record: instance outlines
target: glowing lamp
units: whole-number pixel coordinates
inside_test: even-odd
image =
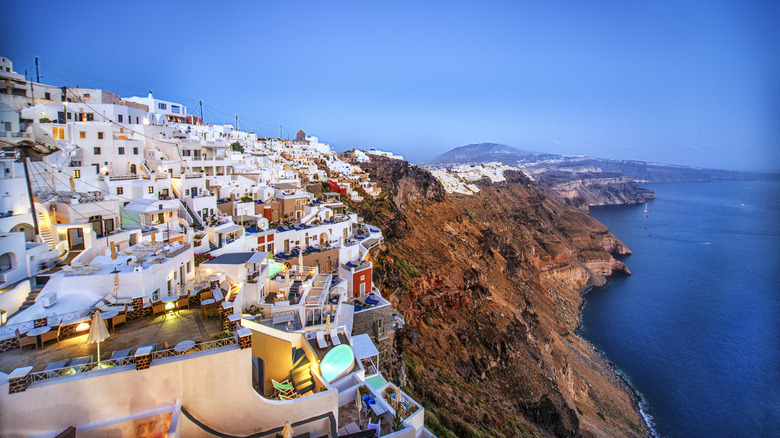
[[[174,308],[175,306],[176,305],[172,302],[168,303],[166,303],[165,308],[166,310],[170,310]]]
[[[89,322],[82,322],[75,327],[75,331],[79,332],[87,330],[91,327],[90,326]]]

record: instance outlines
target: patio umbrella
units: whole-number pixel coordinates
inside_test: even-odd
[[[285,423],[281,434],[282,438],[292,438],[293,430],[289,420],[285,422],[287,423]]]
[[[151,243],[152,245],[156,245],[156,231],[153,226],[152,228],[151,239]]]
[[[325,332],[328,333],[330,332],[330,315],[327,315],[326,320]]]
[[[114,296],[118,298],[119,283],[119,279],[118,274],[115,274],[114,279]]]
[[[358,414],[358,422],[360,422],[360,415],[362,408],[362,397],[359,388],[356,389],[355,403]]]
[[[90,328],[89,333],[87,338],[87,342],[90,343],[97,342],[97,358],[98,364],[100,361],[100,343],[109,337],[109,334],[101,314],[100,312],[96,311],[92,316]]]
[[[300,252],[299,250],[298,261],[299,268],[301,275],[303,272],[303,250],[301,250]]]

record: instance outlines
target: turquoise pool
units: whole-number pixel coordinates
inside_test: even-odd
[[[325,355],[320,363],[320,371],[323,378],[329,383],[339,379],[345,376],[352,370],[354,362],[354,353],[349,345],[343,344],[333,348]]]
[[[377,391],[385,385],[387,384],[387,381],[380,375],[375,375],[366,379],[366,383],[367,383],[371,386]]]

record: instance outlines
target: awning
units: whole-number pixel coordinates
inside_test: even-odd
[[[356,358],[359,360],[364,358],[368,358],[379,355],[378,351],[368,334],[361,334],[352,337],[352,348]]]
[[[244,228],[242,226],[235,224],[226,224],[216,227],[215,228],[215,232],[226,234],[237,231],[241,230]]]

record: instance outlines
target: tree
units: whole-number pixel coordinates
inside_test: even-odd
[[[244,150],[238,141],[234,142],[230,145],[232,150],[235,151],[242,152],[242,154]]]

